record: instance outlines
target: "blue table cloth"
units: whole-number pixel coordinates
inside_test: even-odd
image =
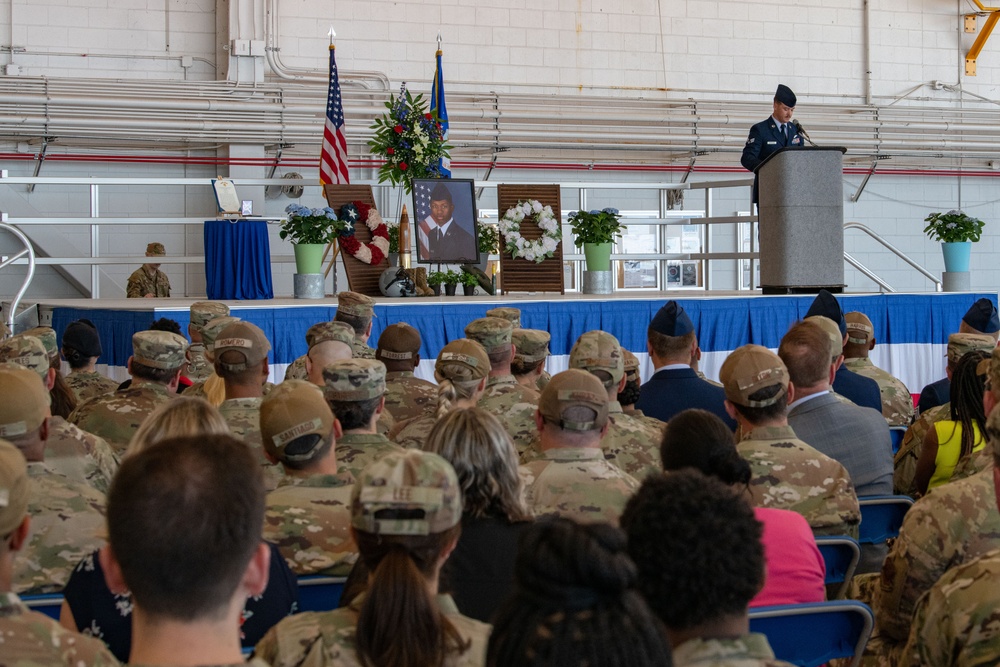
[[[211,300],[248,300],[273,299],[273,292],[268,233],[266,222],[242,220],[236,222],[212,220],[204,222],[204,233],[206,284],[207,297]]]

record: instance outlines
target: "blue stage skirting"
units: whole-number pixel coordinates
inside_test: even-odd
[[[495,306],[510,305],[522,309],[522,326],[551,332],[552,371],[565,368],[565,359],[579,334],[595,328],[614,333],[625,347],[645,359],[647,325],[665,299],[600,301],[567,299],[550,301],[475,303],[434,301],[422,302],[402,300],[377,305],[370,344],[374,347],[379,335],[386,325],[404,320],[422,332],[422,370],[428,370],[446,341],[464,336],[464,326]],[[900,294],[838,297],[845,312],[861,310],[873,321],[877,343],[872,361],[904,380],[911,391],[918,392],[923,385],[944,375],[944,348],[949,334],[956,332],[962,316],[976,299],[985,297],[996,303],[997,294]],[[755,296],[742,298],[677,298],[695,323],[703,356],[701,369],[714,378],[727,352],[749,342],[775,349],[791,323],[804,317],[814,297],[808,296]],[[53,325],[60,336],[68,322],[85,316],[95,323],[100,333],[105,354],[98,363],[122,367],[131,353],[131,334],[147,327],[151,320],[166,316],[179,321],[186,332],[188,312],[168,309],[145,312],[57,307],[53,311]],[[281,368],[306,352],[304,333],[312,324],[333,318],[337,306],[233,308],[233,315],[259,325],[272,343],[271,363]]]

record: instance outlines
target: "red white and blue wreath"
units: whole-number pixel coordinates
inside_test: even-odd
[[[346,229],[340,233],[339,242],[341,249],[349,255],[366,264],[375,265],[381,263],[388,253],[390,243],[387,225],[381,217],[376,208],[359,201],[354,201],[341,207],[339,219],[348,223]],[[364,220],[372,235],[372,241],[368,243],[362,243],[355,237],[354,223],[359,220]]]

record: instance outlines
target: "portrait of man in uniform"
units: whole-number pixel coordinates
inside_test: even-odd
[[[451,263],[478,262],[479,257],[476,227],[476,213],[474,197],[474,184],[472,180],[414,179],[413,188],[414,208],[417,218],[417,254],[419,262],[428,263],[434,262]]]

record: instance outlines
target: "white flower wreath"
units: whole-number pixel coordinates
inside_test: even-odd
[[[522,258],[539,263],[553,256],[561,239],[561,223],[556,217],[550,206],[544,206],[536,200],[523,201],[507,210],[498,225],[505,244],[505,249],[515,258]],[[543,231],[543,235],[535,241],[528,241],[521,236],[520,227],[523,219],[535,216],[537,226]]]

